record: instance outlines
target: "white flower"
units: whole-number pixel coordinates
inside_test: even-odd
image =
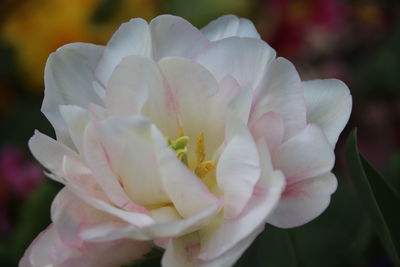
[[[285,58],[276,58],[275,51],[261,40],[251,21],[230,15],[221,17],[199,31],[182,18],[166,15],[155,18],[149,24],[138,18],[122,25],[105,47],[79,43],[64,46],[50,56],[45,71],[45,97],[42,110],[56,130],[57,142],[37,131],[29,143],[32,153],[52,173],[51,177],[65,185],[52,205],[52,224],[27,251],[20,266],[67,266],[78,259],[85,259],[86,266],[119,265],[140,257],[153,243],[166,249],[162,262],[163,266],[228,266],[234,263],[268,223],[285,228],[301,225],[318,216],[328,205],[338,183],[331,171],[334,164],[334,146],[350,115],[352,101],[348,88],[339,80],[318,80],[302,82],[293,65]],[[125,248],[138,246],[138,251],[127,258]],[[112,242],[127,242],[126,246],[116,245]],[[42,252],[50,246],[51,253]]]

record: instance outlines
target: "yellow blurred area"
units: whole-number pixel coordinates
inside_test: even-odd
[[[1,30],[2,37],[9,42],[16,48],[18,63],[22,69],[24,80],[31,90],[39,92],[43,91],[43,76],[45,63],[48,55],[62,45],[73,42],[87,42],[99,44],[105,44],[112,34],[122,22],[126,21],[133,17],[141,17],[149,20],[158,14],[159,6],[158,1],[154,0],[121,0],[107,1],[114,6],[106,9],[112,11],[105,21],[98,22],[94,19],[96,14],[99,10],[106,2],[103,0],[30,0],[22,3],[8,15]]]

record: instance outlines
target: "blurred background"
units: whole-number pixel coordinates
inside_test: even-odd
[[[347,174],[343,151],[343,143],[352,128],[357,126],[360,150],[373,165],[399,190],[400,176],[400,1],[396,0],[210,0],[198,1],[176,0],[0,0],[0,266],[16,266],[25,249],[37,234],[49,224],[49,209],[52,199],[61,186],[45,178],[41,168],[34,159],[27,148],[27,143],[35,128],[54,137],[51,127],[40,111],[44,88],[43,81],[44,67],[48,55],[61,45],[72,42],[89,42],[104,45],[119,25],[133,17],[142,17],[149,20],[160,14],[167,13],[182,16],[199,28],[221,15],[230,13],[249,18],[255,23],[263,39],[276,49],[279,56],[286,57],[294,63],[304,80],[319,78],[338,78],[346,82],[352,92],[354,104],[350,123],[342,135],[336,151],[338,157],[335,171],[339,181],[338,190],[333,196],[331,205],[323,215],[309,224],[286,232],[283,236],[279,230],[269,226],[237,264],[239,266],[302,266],[308,267],[353,266],[387,267],[392,266],[376,235],[368,215],[354,188],[351,177]],[[297,265],[287,263],[287,248],[281,249],[290,239],[290,252],[297,260]]]

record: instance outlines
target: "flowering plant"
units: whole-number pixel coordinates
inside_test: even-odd
[[[35,239],[20,262],[20,266],[117,266],[130,263],[145,254],[154,245],[165,249],[162,266],[228,266],[234,263],[268,223],[283,228],[299,226],[315,218],[325,210],[337,185],[336,177],[331,173],[334,162],[334,146],[350,115],[352,99],[346,84],[334,79],[303,82],[292,64],[287,59],[277,57],[274,50],[263,41],[250,21],[230,15],[221,17],[199,31],[184,19],[164,14],[148,23],[141,19],[134,19],[122,25],[105,47],[82,43],[69,44],[60,48],[49,57],[45,71],[45,95],[42,110],[55,129],[57,141],[37,131],[29,142],[30,150],[49,172],[48,176],[66,185],[52,203],[52,224]]]

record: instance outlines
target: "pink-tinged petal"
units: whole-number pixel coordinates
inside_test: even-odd
[[[214,41],[234,36],[239,37],[244,37],[255,38],[260,39],[260,36],[257,31],[253,23],[249,20],[244,18],[240,18],[234,15],[226,15],[222,16],[211,22],[203,28],[201,30],[206,37],[211,41]]]
[[[78,248],[70,247],[61,240],[59,235],[53,223],[35,239],[25,253],[19,264],[20,267],[40,267],[47,266],[70,267],[82,266],[89,267],[99,267],[120,266],[126,264],[130,264],[143,257],[143,255],[150,251],[152,245],[151,242],[145,242],[126,239],[122,239],[117,241],[96,243],[86,242],[82,243]]]
[[[233,120],[229,123],[234,124],[234,126],[228,126],[235,131],[229,136],[233,136],[227,141],[227,144],[219,159],[216,172],[218,185],[223,194],[224,202],[224,217],[230,219],[234,218],[240,214],[250,199],[252,195],[254,187],[259,180],[261,171],[260,166],[260,160],[256,145],[248,129],[243,123],[238,120]]]
[[[108,156],[114,175],[119,178],[124,190],[131,200],[140,205],[157,205],[170,203],[171,201],[163,186],[161,172],[157,162],[157,152],[153,140],[153,132],[157,131],[154,125],[148,120],[142,116],[134,115],[129,117],[111,117],[103,121],[96,123],[96,131],[100,141]],[[162,136],[160,132],[156,134]]]
[[[285,134],[284,138],[285,140],[296,134],[306,126],[306,108],[303,93],[301,80],[295,68],[291,62],[283,58],[278,58],[271,63],[269,70],[265,74],[261,83],[256,93],[256,97],[253,106],[251,116],[251,122],[253,122],[267,112],[273,111],[279,114],[283,121]]]
[[[205,267],[221,266],[221,267],[225,266],[226,267],[232,266],[241,256],[245,251],[253,242],[260,233],[264,230],[264,226],[262,226],[257,229],[256,229],[249,235],[244,239],[239,242],[232,248],[228,251],[217,258],[210,260],[207,261],[203,260],[199,261],[201,262],[200,266]]]
[[[56,175],[51,177],[60,182],[64,183],[62,168],[63,156],[78,157],[75,151],[71,150],[70,148],[59,142],[43,134],[36,130],[35,133],[31,138],[28,143],[30,149],[35,158],[46,168],[50,171]]]
[[[162,260],[162,266],[167,267],[212,267],[216,266],[223,267],[227,267],[231,266],[235,263],[263,229],[262,226],[237,244],[230,250],[219,257],[207,260],[198,259],[198,254],[201,248],[201,236],[197,232],[175,238],[168,244]]]
[[[257,185],[250,200],[244,209],[237,218],[224,220],[216,227],[210,226],[200,229],[202,244],[198,257],[205,261],[219,257],[233,248],[240,242],[253,233],[257,229],[261,227],[265,224],[267,216],[271,213],[278,203],[280,198],[281,193],[284,188],[284,175],[278,171],[267,177],[263,177],[267,186]]]
[[[45,68],[45,94],[41,110],[54,127],[57,136],[57,140],[72,148],[74,147],[68,131],[67,126],[60,113],[59,105],[76,105],[85,108],[91,103],[101,104],[102,101],[93,88],[92,83],[95,80],[94,75],[94,69],[100,59],[104,47],[81,43],[74,43],[63,46],[50,55]]]
[[[227,75],[233,76],[239,83],[243,87],[249,87],[252,91],[256,88],[269,65],[275,57],[275,52],[268,44],[261,40],[252,38],[229,37],[218,41],[213,42],[194,59],[199,63],[204,66],[215,76],[217,80],[220,80]]]
[[[197,231],[180,237],[174,238],[171,241],[167,246],[166,250],[163,256],[161,263],[163,267],[189,267],[200,266],[199,260],[197,259],[197,255],[200,249],[200,237]]]
[[[180,17],[169,15],[162,15],[153,19],[150,23],[153,48],[153,58],[157,61],[165,57],[180,57],[189,58],[196,54],[201,49],[209,43],[208,39],[196,28],[187,21]]]
[[[290,228],[302,225],[312,220],[320,215],[328,206],[330,202],[331,194],[337,189],[337,181],[335,176],[331,173],[327,173],[301,182],[296,184],[288,185],[282,195],[282,198],[274,212],[268,219],[268,223],[281,228]]]
[[[66,123],[72,140],[74,144],[78,151],[78,152],[83,153],[83,137],[84,131],[89,120],[88,111],[78,106],[70,105],[61,105],[60,110],[61,114]]]
[[[135,18],[126,23],[123,23],[115,33],[105,47],[103,55],[96,69],[96,77],[104,86],[108,84],[109,79],[116,66],[120,63],[123,58],[129,55],[139,55],[147,57],[151,57],[152,51],[151,52],[152,45],[151,36],[148,23],[144,20],[139,18]]]
[[[272,112],[268,112],[263,114],[260,118],[253,122],[250,127],[250,131],[253,137],[256,142],[259,140],[264,140],[268,146],[269,150],[273,153],[279,146],[283,142],[284,130],[283,122],[278,113]]]
[[[117,218],[107,213],[102,212],[88,205],[82,201],[67,188],[65,186],[57,195],[52,204],[51,210],[52,212],[52,220],[62,242],[71,247],[78,247],[82,245],[83,241],[79,235],[80,229],[84,226],[89,226],[108,221],[120,221]]]
[[[126,116],[140,113],[145,103],[152,91],[163,92],[163,80],[157,65],[153,60],[145,57],[134,55],[123,58],[122,60],[116,67],[109,81],[106,94],[105,103],[108,115]]]
[[[56,266],[65,266],[64,263],[67,260],[74,257],[78,257],[81,253],[77,248],[70,247],[63,243],[60,239],[54,224],[50,224],[47,228],[38,235],[25,252],[25,253],[19,264],[20,267],[29,267]]]
[[[84,153],[86,158],[86,162],[93,173],[93,177],[103,190],[111,201],[117,206],[121,208],[129,209],[136,212],[146,212],[145,208],[131,201],[126,194],[121,185],[118,177],[112,172],[110,158],[108,154],[95,132],[96,132],[92,123],[90,123],[86,128],[84,136]]]
[[[314,80],[303,82],[304,93],[307,109],[307,121],[317,125],[322,129],[330,143],[334,147],[342,130],[345,126],[349,119],[352,107],[352,97],[348,88],[344,83],[339,80],[333,79],[328,79],[326,80]]]
[[[305,179],[319,175],[328,172],[333,168],[335,157],[333,150],[320,128],[314,125],[309,125],[301,131],[301,132],[285,142],[280,146],[272,156],[273,164],[274,168],[280,170],[285,174],[288,184],[295,183]]]
[[[164,214],[160,215],[160,211],[151,211],[150,214],[156,221],[152,224],[146,225],[139,228],[133,225],[128,225],[114,222],[101,224],[96,226],[93,226],[81,232],[81,236],[86,240],[99,242],[100,241],[110,241],[125,237],[133,238],[137,240],[162,239],[169,238],[172,236],[178,236],[195,231],[209,224],[210,222],[219,211],[221,207],[220,203],[216,203],[200,212],[188,218],[184,219],[178,214],[175,208],[171,207],[167,207],[161,208]],[[160,221],[160,216],[162,216],[162,221]]]
[[[121,239],[119,240],[101,243],[93,242],[95,243],[85,243],[82,249],[82,253],[80,257],[72,258],[64,263],[61,267],[75,267],[79,266],[86,267],[109,267],[113,266],[117,267],[131,264],[143,258],[146,253],[150,252],[152,245],[152,243],[148,241],[138,241],[130,239]]]
[[[108,202],[90,196],[83,190],[78,186],[72,183],[66,185],[70,191],[74,193],[80,199],[90,206],[103,212],[108,213],[120,219],[125,222],[127,222],[137,229],[144,226],[154,224],[154,220],[146,214],[138,212],[132,211],[127,211],[116,207]],[[149,238],[142,233],[143,232],[137,231],[133,234],[135,234],[135,239],[145,240]],[[130,207],[130,210],[133,210],[137,207]],[[128,206],[131,203],[127,203]]]

